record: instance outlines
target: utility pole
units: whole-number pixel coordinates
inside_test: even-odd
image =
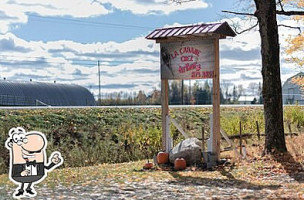
[[[98,59],[98,68],[99,82],[99,88],[98,101],[98,105],[101,105],[101,84],[100,69],[100,62]]]

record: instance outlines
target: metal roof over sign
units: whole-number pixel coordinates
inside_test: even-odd
[[[176,38],[179,39],[183,38],[204,37],[208,36],[209,39],[212,36],[217,36],[221,38],[225,38],[227,36],[232,36],[232,37],[236,36],[235,32],[230,27],[227,22],[222,23],[202,24],[193,25],[178,27],[172,27],[156,29],[147,36],[146,35],[146,39],[156,40],[157,42],[161,42],[161,40],[168,39]]]

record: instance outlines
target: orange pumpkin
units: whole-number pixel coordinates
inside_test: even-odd
[[[163,152],[159,152],[157,155],[157,163],[160,164],[164,164],[168,163],[169,159],[169,153]]]
[[[184,158],[177,158],[174,163],[174,166],[175,170],[182,170],[186,169],[186,162]]]
[[[144,164],[146,165],[143,166],[144,169],[151,169],[153,167],[153,163],[148,162]]]

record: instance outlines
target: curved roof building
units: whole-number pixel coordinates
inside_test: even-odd
[[[0,105],[5,106],[40,106],[44,105],[51,106],[91,106],[95,105],[95,100],[92,94],[85,88],[81,86],[72,84],[73,85],[65,84],[52,83],[32,82],[20,82],[4,81],[0,81]]]
[[[302,72],[299,73],[287,79],[282,88],[283,98],[283,104],[293,104],[297,103],[300,105],[304,105],[304,93],[303,89],[300,84],[297,83],[292,80],[295,78],[304,78],[304,73]]]

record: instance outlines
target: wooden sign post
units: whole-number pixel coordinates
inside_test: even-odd
[[[170,133],[169,128],[169,106],[168,101],[169,87],[168,80],[213,79],[213,108],[212,127],[210,127],[213,135],[212,140],[212,152],[218,160],[220,152],[220,83],[219,50],[219,39],[227,38],[225,36],[235,36],[234,32],[228,24],[225,22],[224,23],[208,24],[202,24],[190,26],[176,27],[156,29],[145,38],[154,40],[158,43],[160,43],[161,77],[161,83],[162,123],[162,149],[169,152],[170,148],[168,137]]]
[[[220,141],[221,137],[220,130],[220,79],[219,60],[219,39],[214,39],[215,62],[215,66],[213,80],[213,128],[213,139],[212,143],[214,148],[213,150],[215,154],[216,152],[216,157],[219,158],[220,150]]]
[[[167,145],[167,134],[169,134],[169,128],[167,124],[168,124],[167,119],[168,114],[169,116],[169,106],[168,102],[169,102],[168,96],[169,92],[169,88],[168,79],[163,79],[165,80],[161,80],[161,104],[162,112],[162,148],[165,152],[167,148],[168,143]]]

